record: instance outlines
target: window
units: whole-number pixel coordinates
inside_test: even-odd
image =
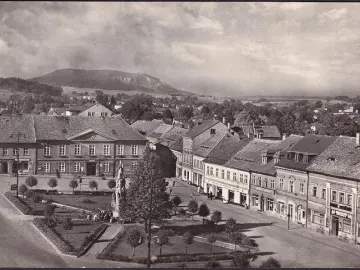
[[[46,163],[44,163],[44,171],[46,172],[50,172],[50,163],[48,162]]]
[[[81,145],[77,144],[76,146],[75,144],[75,154],[76,156],[80,156],[81,154]]]
[[[279,209],[278,210],[281,215],[284,215],[285,213],[285,206],[283,202],[282,202],[277,203],[279,204]]]
[[[50,156],[50,147],[49,146],[45,146],[44,149],[44,156]]]
[[[138,145],[131,145],[131,151],[132,155],[138,155]]]
[[[88,116],[95,116],[95,112],[88,112]]]
[[[322,189],[321,198],[324,199],[325,199],[326,195],[326,189],[324,188]]]
[[[304,159],[303,160],[305,164],[306,162],[306,165],[309,161],[308,155],[304,155]]]
[[[317,187],[315,186],[313,187],[313,191],[312,195],[313,197],[317,197]]]
[[[224,179],[224,172],[225,174],[224,170],[221,170],[221,178]]]
[[[28,156],[29,154],[29,149],[28,148],[24,148],[24,156]]]
[[[347,204],[351,206],[352,204],[352,196],[353,195],[349,194],[347,196]]]
[[[344,193],[340,193],[339,196],[339,201],[340,203],[344,203],[344,195],[345,197]]]
[[[265,164],[267,163],[267,158],[268,157],[264,156],[262,158],[262,163]]]
[[[3,150],[3,155],[7,156],[8,154],[8,150],[9,149],[5,148]]]
[[[253,195],[253,206],[258,206],[258,195]]]
[[[277,164],[279,162],[279,158],[276,158],[275,156],[274,160],[274,164]]]
[[[244,176],[243,174],[240,174],[240,182],[243,183],[244,182],[244,178],[243,180]]]
[[[237,177],[236,172],[233,172],[233,181],[237,181]]]
[[[59,148],[59,155],[62,156],[66,155],[66,146],[64,145],[60,145]]]
[[[105,117],[109,114],[107,112],[101,112],[101,116]]]
[[[13,150],[13,154],[15,157],[18,153],[18,148],[14,148]]]
[[[74,167],[74,171],[76,172],[80,172],[80,167],[81,169],[80,162],[75,162]]]
[[[267,178],[265,178],[264,183],[264,187],[267,188],[268,186],[268,182]]]
[[[300,183],[300,194],[302,194],[303,196],[304,192],[304,183]]]
[[[124,145],[117,145],[117,154],[120,155],[124,155]]]
[[[244,183],[247,184],[248,182],[248,176],[246,174],[244,177]]]
[[[215,129],[211,129],[210,132],[211,134],[215,134],[216,132],[216,130]]]
[[[289,182],[289,192],[292,193],[294,192],[294,182],[295,181],[291,180]]]
[[[65,172],[66,168],[65,165],[66,167],[65,162],[60,162],[59,165],[59,171],[61,172]]]
[[[110,154],[110,145],[104,145],[104,154],[105,156],[109,156]]]
[[[270,187],[271,189],[275,189],[275,180],[273,179],[271,179]]]
[[[210,175],[213,175],[213,167],[210,167]]]
[[[258,184],[261,188],[262,184],[262,181],[260,176],[258,179]]]
[[[211,167],[207,166],[207,175],[210,175],[210,168]]]
[[[134,161],[131,163],[131,170],[134,171],[137,165],[137,163],[138,162]]]
[[[94,156],[95,154],[95,145],[89,145],[89,154],[90,156]]]
[[[267,211],[273,211],[273,199],[269,199],[268,197],[267,202]]]
[[[344,219],[343,222],[343,232],[348,233],[352,232],[351,231],[351,220],[349,219]]]
[[[110,170],[110,166],[109,162],[105,162],[104,165],[104,170],[105,172],[109,172]]]
[[[230,180],[230,171],[227,171],[227,180]]]
[[[215,171],[215,176],[218,177],[219,169],[217,167]]]
[[[252,178],[252,179],[251,183],[255,185],[256,183],[256,179],[254,175]]]
[[[337,192],[336,191],[332,191],[332,201],[336,202],[337,200]]]
[[[284,179],[280,179],[280,189],[284,189]]]
[[[317,224],[324,225],[324,214],[321,214],[317,212],[314,212],[313,215],[313,223]]]

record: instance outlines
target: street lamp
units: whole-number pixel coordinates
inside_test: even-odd
[[[288,222],[288,230],[290,230],[290,217],[291,217],[290,213],[287,214]]]
[[[19,172],[19,149],[20,137],[22,137],[26,138],[25,134],[19,132],[11,134],[10,138],[16,137],[17,139],[17,162],[16,166],[17,170],[16,172],[17,182],[16,193],[16,197],[18,197],[19,183],[19,174],[18,176]]]
[[[151,177],[150,192],[150,203],[149,201],[150,206],[149,210],[148,225],[149,226],[148,233],[148,250],[147,263],[147,267],[150,268],[150,262],[151,256],[150,252],[151,246],[151,222],[152,208],[153,190],[153,180]]]

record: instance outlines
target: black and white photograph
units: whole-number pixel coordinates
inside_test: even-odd
[[[205,269],[242,268],[360,268],[360,2],[182,2],[2,1],[0,5],[0,268],[201,268]]]

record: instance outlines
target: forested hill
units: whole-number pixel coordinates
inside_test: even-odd
[[[60,87],[36,82],[14,77],[11,77],[7,78],[0,78],[0,89],[4,89],[22,92],[26,93],[41,94],[46,94],[52,96],[61,96],[63,89]]]

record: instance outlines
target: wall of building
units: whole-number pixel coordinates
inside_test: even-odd
[[[193,166],[192,170],[193,174],[192,183],[197,186],[199,186],[202,188],[204,188],[204,173],[205,167],[203,161],[205,158],[203,157],[194,155],[193,158]]]
[[[36,149],[37,145],[33,143],[19,143],[21,144],[13,143],[0,143],[0,174],[10,174],[16,172],[16,167],[17,155],[14,155],[13,150],[19,147],[19,158],[20,162],[19,166],[19,170],[23,170],[27,162],[28,168],[28,172],[25,170],[21,173],[30,175],[35,173],[36,161]],[[28,155],[24,155],[24,149],[28,149]],[[4,149],[7,149],[7,155],[4,155]]]
[[[104,106],[100,104],[95,104],[95,105],[87,109],[80,113],[79,114],[79,115],[84,116],[88,116],[89,112],[94,113],[96,114],[93,116],[102,116],[102,113],[107,113],[106,117],[107,116],[111,116],[112,113],[111,110],[110,110]]]
[[[263,211],[268,214],[272,215],[276,214],[276,199],[275,194],[276,180],[276,176],[265,175],[258,173],[253,173],[252,171],[251,176],[252,180],[250,184],[250,209],[258,210],[259,211]]]
[[[194,145],[198,145],[202,143],[211,138],[211,137],[215,135],[211,133],[211,129],[215,129],[215,132],[216,134],[221,133],[228,133],[228,127],[224,124],[221,122],[218,123],[205,131],[197,136],[193,138],[193,143]]]

